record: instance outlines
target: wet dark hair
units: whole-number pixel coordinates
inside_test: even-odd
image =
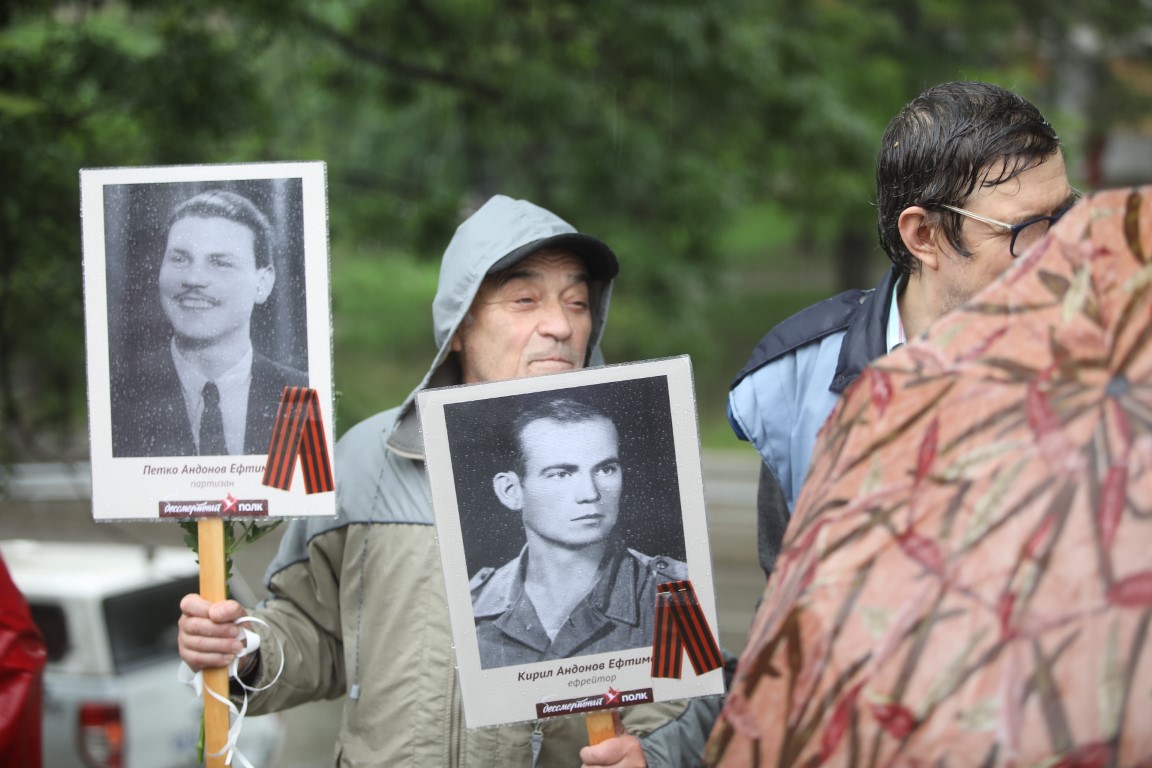
[[[254,234],[254,253],[256,266],[260,268],[272,266],[271,242],[272,236],[272,229],[268,219],[248,198],[232,192],[221,190],[211,190],[199,194],[177,205],[169,218],[168,225],[169,230],[179,220],[190,217],[209,218],[224,218],[248,227]]]
[[[565,397],[555,397],[538,402],[521,411],[511,420],[508,431],[509,444],[515,448],[511,453],[513,469],[521,479],[526,473],[526,459],[524,447],[521,439],[524,431],[530,424],[543,419],[551,419],[564,424],[575,424],[600,419],[612,420],[609,416],[594,406],[584,402]]]
[[[1052,127],[1035,106],[1017,94],[995,85],[976,82],[950,82],[931,88],[906,105],[885,129],[878,156],[876,175],[879,243],[902,275],[918,271],[920,262],[907,250],[899,233],[899,216],[906,208],[919,205],[930,209],[943,203],[965,208],[965,202],[980,187],[999,186],[1041,163],[1060,150],[1060,140]],[[961,240],[961,215],[940,209],[944,236],[960,254],[969,255]]]

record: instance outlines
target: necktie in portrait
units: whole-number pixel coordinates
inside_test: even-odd
[[[209,381],[204,386],[202,393],[204,408],[201,419],[199,439],[199,455],[226,455],[227,451],[224,436],[219,394],[218,388],[213,382]]]

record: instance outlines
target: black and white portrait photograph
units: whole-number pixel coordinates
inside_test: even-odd
[[[109,365],[111,377],[113,456],[246,455],[267,453],[280,396],[285,386],[307,386],[306,289],[303,276],[302,183],[298,178],[109,185],[103,188],[108,288]]]
[[[446,406],[446,417],[482,668],[488,668],[651,645],[656,583],[688,578],[666,377],[651,377]]]
[[[81,172],[85,239],[86,325],[94,460],[106,447],[114,460],[192,457],[267,457],[285,387],[310,388],[327,393],[331,385],[326,216],[323,165],[319,163],[258,164],[85,170]]]
[[[655,690],[666,695],[702,695],[713,680],[657,680],[649,674],[660,584],[689,581],[708,604],[714,600],[689,359],[672,358],[524,379],[426,391],[418,399],[455,644],[469,726],[529,719],[537,702],[565,701],[581,689]],[[568,679],[586,672],[606,673]]]

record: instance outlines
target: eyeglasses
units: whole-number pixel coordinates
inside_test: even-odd
[[[1009,224],[974,213],[961,208],[941,203],[941,207],[967,217],[1001,229],[1011,234],[1010,253],[1015,258],[1020,256],[1044,237],[1050,229],[1051,225],[1058,221],[1074,204],[1075,200],[1053,215],[1037,217],[1017,224]]]

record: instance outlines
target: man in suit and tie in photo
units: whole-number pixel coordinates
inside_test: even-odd
[[[113,390],[113,456],[245,455],[266,453],[283,389],[287,386],[307,386],[307,374],[269,359],[252,348],[251,329],[253,311],[268,300],[277,278],[271,249],[272,229],[266,216],[248,199],[230,191],[210,190],[178,204],[171,215],[158,280],[159,300],[173,331],[168,345],[145,356],[139,368],[121,375]]]

